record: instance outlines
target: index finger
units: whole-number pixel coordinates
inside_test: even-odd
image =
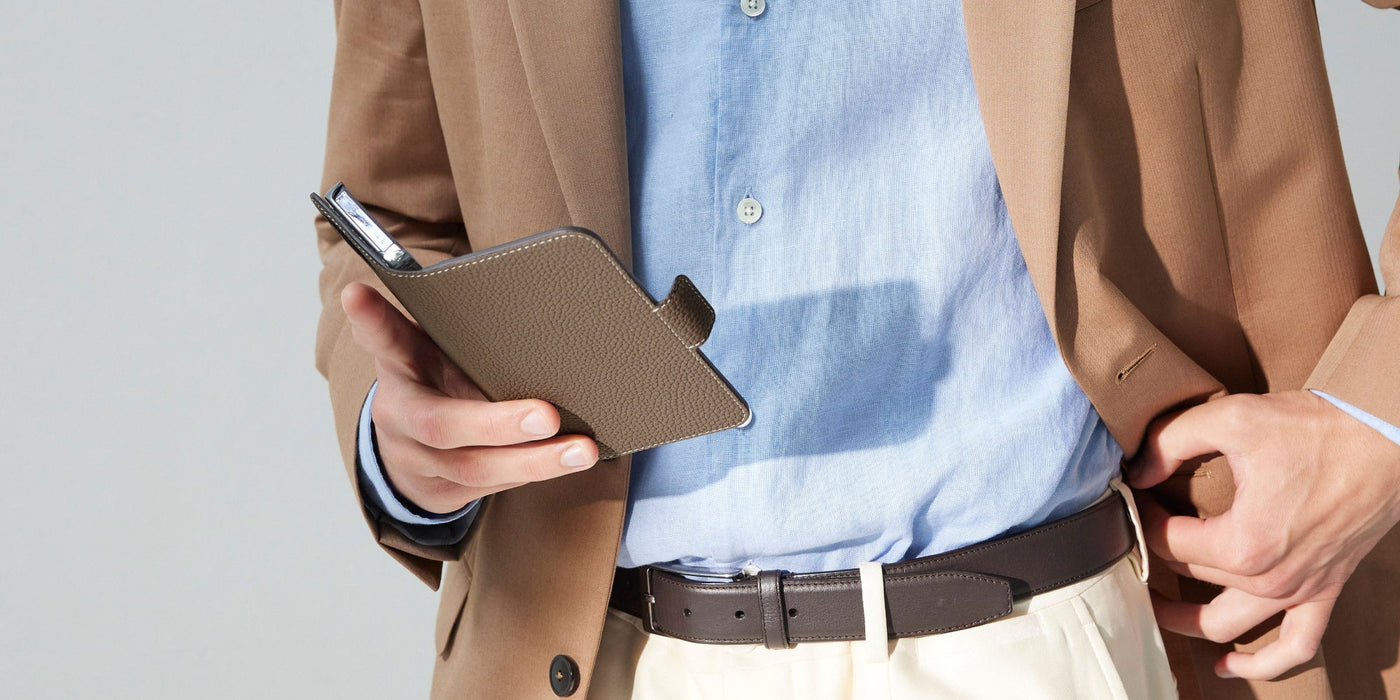
[[[442,450],[476,446],[502,446],[539,440],[553,435],[559,430],[560,420],[557,410],[548,402],[537,399],[521,399],[493,402],[484,400],[462,399],[441,395],[419,385],[410,383],[396,387],[398,393],[387,397],[389,401],[376,401],[372,404],[377,428],[381,431],[402,434],[423,445]]]

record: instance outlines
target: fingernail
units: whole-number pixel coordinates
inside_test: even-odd
[[[1223,679],[1234,679],[1239,677],[1232,672],[1226,669],[1222,668],[1218,668],[1216,671],[1217,676]]]
[[[571,468],[581,468],[589,465],[590,461],[586,453],[585,449],[578,445],[573,445],[564,451],[561,457],[561,464],[566,467]]]
[[[522,420],[520,424],[521,430],[528,434],[539,437],[543,437],[548,435],[552,432],[548,418],[540,411],[531,411]]]

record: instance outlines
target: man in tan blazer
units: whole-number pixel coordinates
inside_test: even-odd
[[[1321,390],[1393,425],[1400,425],[1400,305],[1377,292],[1345,176],[1313,6],[1294,0],[1154,4],[1138,0],[966,1],[964,11],[974,82],[996,169],[1022,253],[1065,363],[1128,455],[1132,480],[1180,518],[1142,498],[1148,539],[1167,564],[1155,567],[1159,623],[1172,632],[1166,639],[1183,697],[1399,697],[1400,582],[1400,467],[1394,445],[1300,389]],[[615,0],[383,3],[343,1],[336,3],[339,39],[326,162],[326,185],[342,179],[424,264],[569,223],[597,231],[625,263],[631,252],[617,6]],[[424,484],[414,495],[459,504],[490,493],[465,540],[451,545],[419,545],[368,511],[371,530],[387,552],[443,594],[436,630],[435,697],[550,697],[545,672],[561,654],[576,662],[583,695],[591,684],[626,505],[629,458],[569,474],[517,473],[492,485]],[[318,222],[323,264],[317,366],[328,377],[343,454],[353,475],[359,410],[375,377],[411,365],[386,307],[358,283],[377,288],[372,274],[323,222]],[[1382,272],[1400,276],[1399,213],[1382,247]],[[557,436],[534,449],[561,452],[581,441]],[[1282,629],[1250,629],[1283,610]]]

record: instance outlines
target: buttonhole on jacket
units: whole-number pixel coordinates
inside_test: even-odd
[[[1148,348],[1123,368],[1119,370],[1116,376],[1116,382],[1120,384],[1124,382],[1135,369],[1150,355],[1155,351],[1156,345],[1154,344]]]
[[[1202,460],[1198,459],[1187,461],[1175,472],[1168,479],[1186,480],[1193,479],[1211,479],[1215,477],[1211,467]]]

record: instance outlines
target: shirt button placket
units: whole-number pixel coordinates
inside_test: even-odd
[[[751,225],[758,221],[762,215],[762,204],[750,196],[745,196],[737,205],[736,212],[740,221],[747,225]],[[745,15],[751,18],[756,18],[763,14],[766,8],[766,0],[739,0],[740,9]]]

